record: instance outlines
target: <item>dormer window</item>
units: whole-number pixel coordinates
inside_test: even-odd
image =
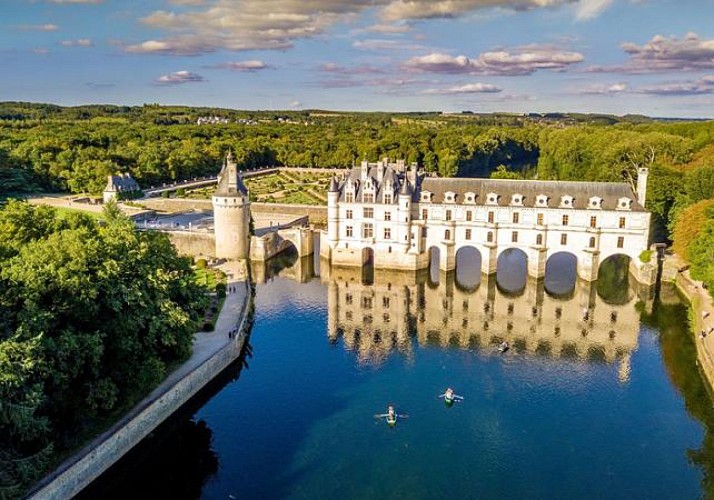
[[[432,193],[428,191],[422,191],[420,199],[421,202],[431,202],[432,200]]]
[[[536,205],[540,207],[547,207],[548,205],[548,196],[543,194],[541,194],[536,197]]]
[[[571,196],[566,195],[561,197],[560,207],[563,208],[573,208],[573,197]]]
[[[471,204],[475,203],[476,197],[475,193],[471,192],[467,192],[466,194],[465,192],[464,199],[465,203]]]
[[[492,192],[487,194],[486,199],[486,204],[493,205],[499,204],[498,203],[499,195],[495,193]]]
[[[449,192],[446,192],[444,196],[444,202],[449,203],[454,203],[456,199],[456,194],[453,192]]]
[[[618,199],[617,208],[616,206],[617,210],[631,210],[632,203],[632,199],[625,197]]]
[[[522,194],[517,193],[512,195],[511,200],[511,205],[523,206],[523,200],[524,198]]]
[[[602,207],[602,198],[596,197],[597,196],[589,198],[588,207],[590,209],[601,209]]]

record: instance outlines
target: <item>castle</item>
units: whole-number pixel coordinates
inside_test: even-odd
[[[372,261],[375,269],[418,270],[428,268],[432,252],[438,250],[440,270],[455,270],[457,252],[463,247],[473,247],[480,253],[482,273],[495,273],[498,258],[505,250],[516,248],[526,253],[529,277],[540,278],[544,276],[546,262],[550,256],[563,251],[576,255],[578,276],[587,281],[596,281],[600,263],[612,255],[623,254],[630,257],[631,269],[640,281],[652,282],[652,277],[637,276],[644,269],[650,275],[652,270],[638,258],[649,242],[650,213],[644,209],[648,172],[646,168],[639,169],[636,193],[627,183],[615,183],[445,178],[428,177],[413,164],[407,169],[404,161],[390,162],[386,159],[375,163],[363,162],[340,179],[332,178],[328,194],[328,230],[321,235],[320,254],[336,266],[360,266]]]

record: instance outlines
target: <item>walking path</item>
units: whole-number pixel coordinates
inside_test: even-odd
[[[228,262],[218,267],[227,273],[229,292],[217,319],[214,332],[199,332],[194,335],[192,356],[174,371],[156,388],[109,429],[97,437],[65,461],[55,470],[38,483],[29,494],[29,498],[68,498],[75,495],[100,475],[194,395],[239,356],[244,342],[243,327],[250,300],[245,264]]]

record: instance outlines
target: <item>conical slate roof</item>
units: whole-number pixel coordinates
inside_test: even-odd
[[[401,195],[412,195],[412,191],[409,185],[409,182],[405,179],[403,179],[401,187],[399,193]]]
[[[329,187],[328,191],[331,192],[338,192],[339,190],[338,184],[336,179],[335,176],[332,176]]]
[[[234,196],[248,196],[248,191],[243,182],[242,177],[234,160],[232,153],[229,151],[224,165],[219,176],[217,188],[214,195],[227,197]]]

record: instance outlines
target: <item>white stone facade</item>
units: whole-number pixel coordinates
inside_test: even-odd
[[[633,266],[640,267],[639,254],[648,248],[650,215],[643,206],[647,172],[641,169],[637,194],[626,183],[607,183],[478,179],[444,179],[424,176],[413,165],[408,173],[402,162],[392,163],[385,160],[375,164],[366,162],[351,171],[339,182],[333,181],[328,194],[328,228],[321,241],[321,255],[337,266],[361,266],[372,258],[376,269],[418,270],[428,267],[431,249],[439,249],[440,269],[447,271],[456,268],[456,252],[463,247],[475,247],[481,255],[482,271],[487,274],[495,272],[499,255],[510,247],[522,250],[528,258],[528,275],[537,278],[544,277],[546,260],[555,253],[566,252],[576,255],[578,276],[588,281],[596,280],[600,263],[612,255],[623,254],[630,257]]]

